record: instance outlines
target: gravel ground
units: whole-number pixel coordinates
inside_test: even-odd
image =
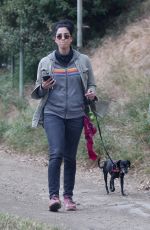
[[[139,189],[141,185],[137,182],[141,181],[132,170],[125,176],[125,190],[128,196],[122,197],[120,193],[120,188],[119,181],[116,179],[116,192],[106,195],[102,173],[98,167],[87,169],[78,165],[77,168],[76,184],[74,194],[74,199],[76,202],[78,208],[76,212],[66,212],[63,207],[63,205],[58,213],[53,213],[48,211],[48,199],[47,176],[47,160],[41,157],[22,156],[13,154],[1,145],[0,150],[0,167],[1,171],[0,176],[0,212],[31,219],[39,222],[46,223],[52,226],[56,226],[61,229],[72,230],[115,230],[118,228],[124,230],[144,230],[149,229],[150,223],[150,190]],[[62,200],[62,184],[60,194]]]

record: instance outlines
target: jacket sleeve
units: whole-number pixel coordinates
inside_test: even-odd
[[[49,90],[46,90],[41,87],[42,81],[42,60],[41,60],[38,66],[37,75],[37,79],[35,85],[35,87],[31,94],[31,98],[36,99],[40,99],[45,96],[48,91]]]
[[[96,90],[96,85],[93,71],[92,67],[91,62],[88,56],[86,56],[86,64],[88,68],[88,73],[87,86],[87,90],[90,89],[95,92]]]

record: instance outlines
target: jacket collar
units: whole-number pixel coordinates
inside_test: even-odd
[[[54,49],[54,51],[49,54],[48,53],[48,58],[53,61],[56,61],[55,54],[56,49],[55,51]],[[79,52],[74,49],[73,50],[74,55],[73,53],[73,59],[74,61],[79,57],[80,53],[81,52]]]

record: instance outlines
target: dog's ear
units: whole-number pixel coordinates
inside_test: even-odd
[[[118,160],[116,163],[118,168],[120,168],[120,164],[121,160]]]
[[[128,159],[127,161],[128,166],[130,169],[131,163]]]
[[[101,158],[99,157],[97,161],[98,165],[99,168],[102,169],[103,169],[104,165],[104,162],[105,161],[101,162]]]

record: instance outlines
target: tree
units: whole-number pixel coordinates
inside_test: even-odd
[[[18,58],[18,54],[20,45],[20,39],[23,45],[25,54],[25,67],[26,79],[35,77],[36,73],[37,64],[41,57],[47,54],[53,48],[51,29],[54,22],[67,16],[67,18],[73,20],[76,26],[77,12],[77,1],[73,0],[6,0],[0,0],[0,38],[1,46],[0,50],[3,54],[8,55],[12,54]],[[128,6],[130,0],[94,0],[96,1],[83,0],[83,24],[89,25],[90,30],[89,34],[86,38],[84,35],[84,40],[93,36],[96,32],[100,35],[104,33],[109,12],[115,13],[124,8]]]

